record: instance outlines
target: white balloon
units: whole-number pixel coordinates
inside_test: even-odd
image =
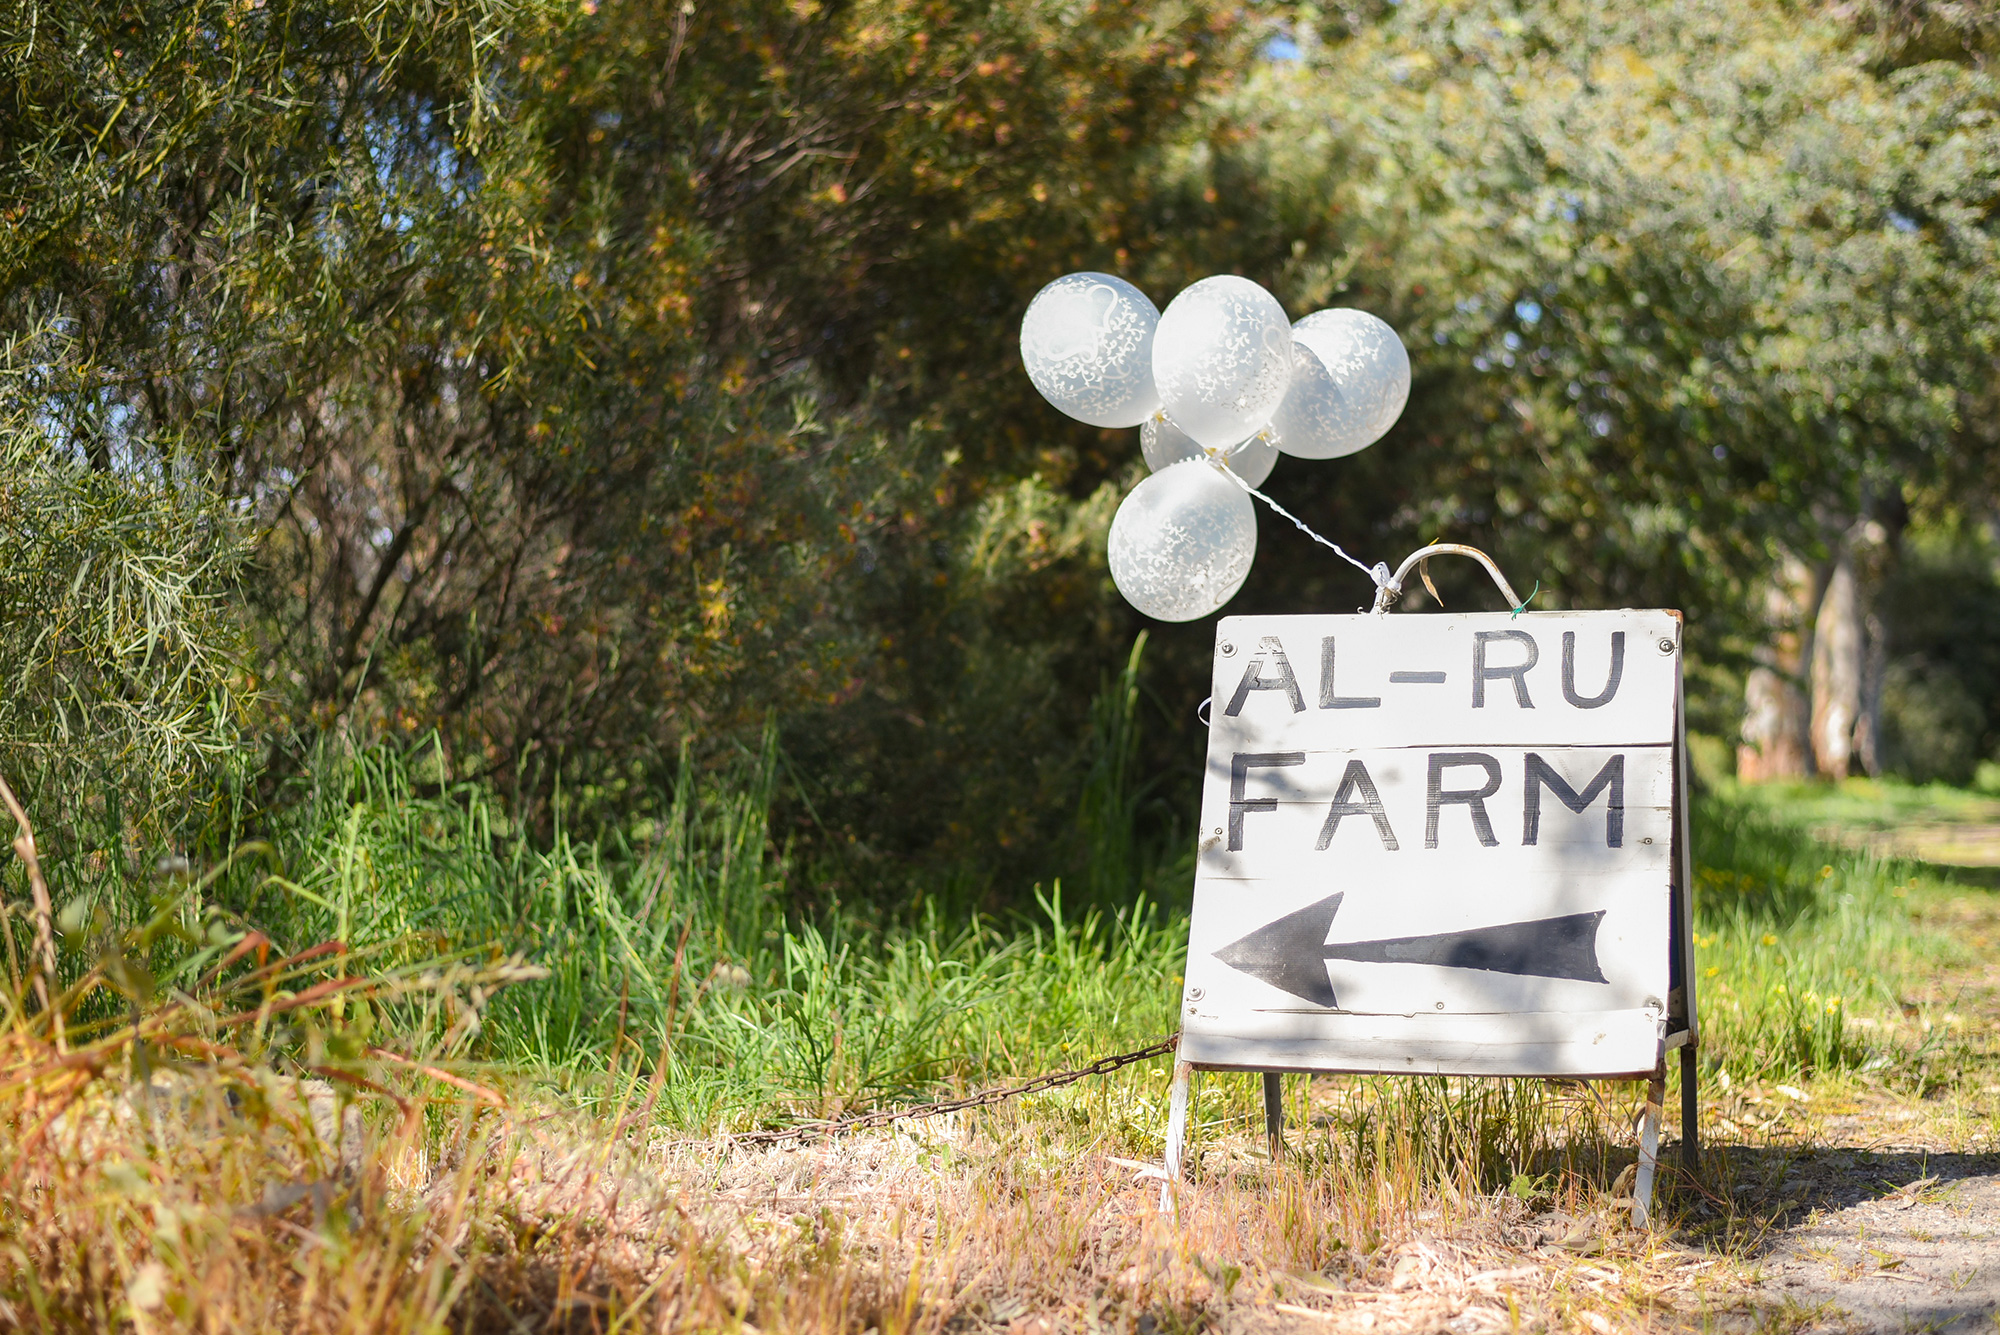
[[[1223,449],[1257,432],[1283,400],[1292,370],[1291,331],[1282,307],[1264,288],[1246,278],[1226,275],[1202,279],[1178,294],[1161,317],[1153,347],[1153,373],[1163,406],[1186,434],[1210,449]]]
[[[1149,469],[1156,473],[1183,460],[1206,457],[1222,460],[1251,487],[1260,487],[1275,466],[1279,447],[1262,432],[1228,451],[1208,451],[1179,429],[1162,411],[1155,414],[1140,426],[1142,454]]]
[[[1338,385],[1321,360],[1302,340],[1296,341],[1293,375],[1286,397],[1264,431],[1284,453],[1303,458],[1328,460],[1361,450],[1375,438],[1370,434],[1374,416],[1365,404]]]
[[[1120,593],[1142,614],[1164,621],[1188,621],[1214,613],[1238,591],[1250,570],[1256,547],[1256,520],[1250,497],[1212,462],[1196,458],[1175,464],[1142,480],[1122,502],[1112,522],[1107,549],[1111,573]]]
[[[1114,275],[1087,272],[1068,274],[1046,285],[1031,302],[1022,321],[1020,344],[1024,365],[1037,389],[1056,408],[1075,419],[1101,427],[1129,427],[1142,423],[1161,406],[1152,371],[1154,341],[1160,313],[1142,291]]]
[[[1294,340],[1310,347],[1364,424],[1361,442],[1337,453],[1352,453],[1380,438],[1395,423],[1407,402],[1410,388],[1410,365],[1407,352],[1393,328],[1367,312],[1349,308],[1316,311],[1293,326]]]

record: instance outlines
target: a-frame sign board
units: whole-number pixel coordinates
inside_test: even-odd
[[[1692,1154],[1696,1006],[1691,964],[1681,617],[1668,610],[1579,612],[1233,617],[1218,624],[1199,853],[1168,1148],[1168,1182],[1178,1181],[1189,1069],[1639,1079],[1650,1081],[1634,1212],[1643,1222],[1649,1206],[1667,1050],[1683,1047],[1684,1134]],[[1280,1115],[1274,1073],[1266,1084],[1276,1150]]]

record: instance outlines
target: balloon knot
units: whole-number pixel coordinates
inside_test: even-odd
[[[1400,594],[1401,590],[1399,583],[1394,579],[1392,571],[1386,563],[1378,562],[1369,572],[1377,587],[1389,589],[1392,593]]]

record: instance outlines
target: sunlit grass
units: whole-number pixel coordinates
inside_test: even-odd
[[[1187,920],[1147,904],[1077,913],[1053,883],[1019,919],[890,919],[796,912],[786,894],[791,870],[765,823],[777,766],[769,748],[730,770],[684,773],[664,818],[636,839],[521,838],[478,787],[422,793],[402,760],[383,753],[325,755],[275,834],[285,875],[224,875],[205,921],[256,921],[283,950],[344,937],[352,964],[454,998],[446,1010],[385,1003],[368,1012],[319,1001],[218,1086],[185,1058],[164,1120],[126,1114],[138,1050],[79,1074],[25,1029],[0,1109],[0,1157],[19,1165],[0,1240],[20,1257],[0,1300],[53,1326],[366,1328],[630,1316],[681,1328],[935,1329],[954,1311],[1046,1311],[1193,1326],[1216,1320],[1229,1301],[1312,1299],[1312,1274],[1367,1286],[1422,1272],[1424,1238],[1478,1236],[1501,1257],[1534,1218],[1562,1219],[1579,1256],[1623,1248],[1618,1265],[1645,1269],[1650,1241],[1613,1242],[1639,1087],[1428,1078],[1286,1077],[1286,1162],[1269,1162],[1256,1076],[1197,1074],[1187,1157],[1192,1176],[1177,1223],[1156,1214],[1157,1183],[1131,1174],[1164,1148],[1170,1064],[1160,1059],[981,1112],[837,1146],[749,1154],[716,1135],[919,1100],[1086,1062],[1172,1031]],[[1930,870],[1814,839],[1819,812],[1721,788],[1697,808],[1696,951],[1711,1132],[1799,1136],[1866,1080],[1916,1099],[1967,1073],[1937,975],[1973,962],[1978,947],[1939,919],[1967,891]],[[402,1106],[352,1084],[374,1139],[363,1166],[338,1166],[298,1102],[308,1060],[402,1091]],[[504,990],[451,981],[445,959],[496,958],[524,958]],[[1596,1290],[1555,1279],[1533,1300],[1546,1315],[1587,1309]],[[381,1044],[501,1095],[503,1108],[370,1048]],[[158,978],[190,977],[170,931],[150,946]],[[48,1134],[48,1089],[63,1090],[66,1140]],[[237,1085],[266,1078],[271,1091],[246,1115]],[[1692,1221],[1700,1194],[1665,1200],[1666,1218]],[[732,1191],[772,1202],[750,1228]]]
[[[1930,1004],[1912,983],[1974,960],[1974,947],[1939,925],[1923,921],[1923,909],[1967,892],[1932,868],[1821,842],[1811,834],[1825,808],[1806,804],[1788,808],[1760,792],[1730,788],[1713,795],[1696,811],[1695,954],[1706,1066],[1713,1072],[1730,1071],[1733,1078],[1786,1078],[1851,1069],[1911,1072],[1922,1065],[1924,1049],[1901,1040],[1896,1022]]]
[[[1171,1032],[1187,921],[1142,901],[1119,911],[1066,909],[1060,883],[1035,893],[1036,911],[1018,919],[945,922],[934,912],[887,925],[848,913],[802,917],[788,907],[786,861],[765,824],[778,764],[769,748],[722,773],[684,772],[667,810],[643,842],[578,840],[562,829],[540,846],[510,831],[480,788],[419,796],[405,762],[383,752],[326,756],[280,838],[298,892],[240,904],[293,939],[421,940],[522,950],[551,972],[548,980],[502,994],[484,1013],[478,1050],[486,1061],[587,1104],[601,1100],[613,1059],[669,1072],[656,1111],[680,1127],[743,1126],[894,1102],[1072,1064]],[[1966,960],[1967,945],[1917,917],[1923,906],[1959,891],[1912,865],[1814,839],[1820,809],[1726,786],[1706,794],[1696,811],[1695,949],[1706,1069],[1738,1078],[1789,1078],[1844,1069],[1907,1069],[1918,1054],[1895,1036],[1916,975]]]

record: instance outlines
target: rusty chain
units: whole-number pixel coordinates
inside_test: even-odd
[[[992,1105],[1020,1096],[1060,1087],[1097,1075],[1101,1075],[1176,1050],[1179,1038],[1178,1032],[1138,1050],[1101,1058],[1085,1066],[1048,1073],[1017,1085],[901,1109],[878,1111],[825,1121],[802,1123],[791,1127],[727,1136],[728,1142],[737,1145],[773,1145],[789,1140],[825,1138],[848,1132],[886,1126],[902,1120],[928,1117]]]

